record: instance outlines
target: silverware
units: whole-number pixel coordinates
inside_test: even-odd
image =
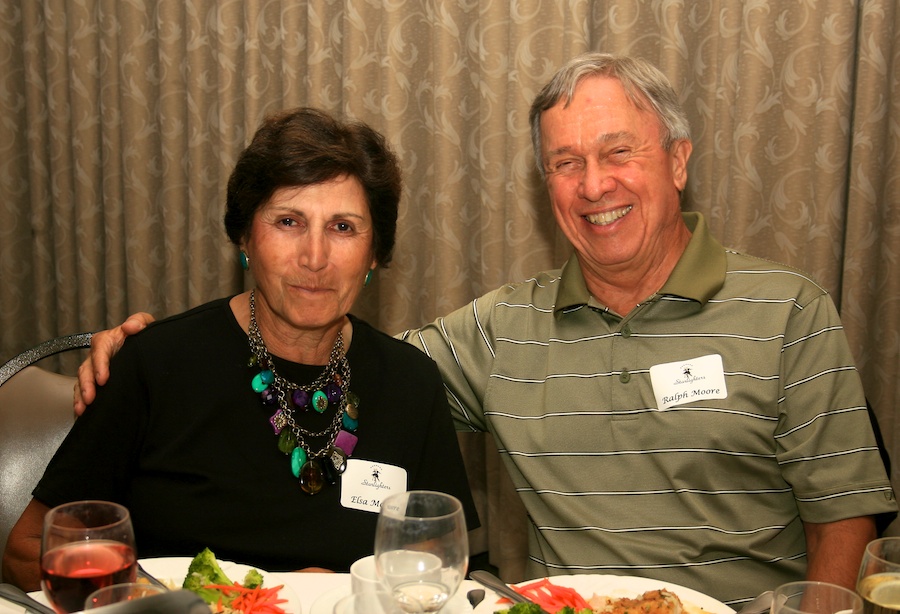
[[[762,614],[770,609],[773,599],[773,591],[765,591],[752,600],[741,607],[736,614]]]
[[[14,585],[3,582],[0,586],[0,599],[15,603],[26,608],[26,612],[30,613],[45,614],[55,614],[54,610],[35,600],[26,593]]]
[[[498,594],[509,599],[515,603],[534,603],[510,587],[498,577],[493,574],[483,570],[477,570],[470,573],[470,578],[475,581]],[[540,614],[550,614],[541,608]]]
[[[473,589],[468,591],[466,596],[468,601],[473,609],[480,603],[482,602],[485,597],[485,591],[482,589]]]
[[[168,591],[172,588],[170,587],[158,579],[153,576],[144,569],[138,561],[137,566],[137,575],[139,579],[142,578],[146,580],[151,584],[164,589]]]

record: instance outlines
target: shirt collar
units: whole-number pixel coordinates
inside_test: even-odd
[[[698,212],[683,212],[682,216],[692,236],[685,250],[659,294],[677,296],[704,304],[722,288],[725,279],[726,262],[724,249],[709,232],[703,215]],[[556,307],[557,312],[586,305],[604,308],[596,299],[589,294],[577,257],[574,253],[562,268]]]

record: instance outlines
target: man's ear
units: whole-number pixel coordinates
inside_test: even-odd
[[[672,173],[675,185],[679,192],[683,192],[687,181],[687,164],[692,151],[692,142],[685,139],[681,139],[672,144],[669,154],[672,166]]]

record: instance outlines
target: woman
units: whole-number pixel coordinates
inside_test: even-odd
[[[377,266],[386,266],[391,259],[401,185],[398,163],[381,136],[363,124],[342,124],[315,109],[297,109],[267,119],[239,159],[228,183],[225,227],[256,284],[252,291],[201,306],[158,323],[130,339],[111,364],[111,378],[57,452],[10,537],[4,559],[4,577],[27,589],[37,589],[41,521],[48,508],[72,500],[97,498],[121,502],[132,511],[139,556],[192,555],[208,546],[220,557],[275,571],[314,567],[341,570],[372,551],[379,499],[401,489],[432,489],[451,493],[463,500],[470,528],[477,523],[443,387],[435,365],[415,348],[385,335],[347,313]]]

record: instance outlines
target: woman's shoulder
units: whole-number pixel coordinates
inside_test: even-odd
[[[418,420],[427,420],[427,416],[436,410],[446,415],[448,420],[450,415],[442,379],[436,363],[419,349],[405,342],[390,336],[358,318],[351,318],[354,332],[347,355],[354,383],[358,388],[359,395],[405,419],[410,420],[409,412],[415,413]]]
[[[203,337],[213,334],[220,335],[230,326],[237,326],[229,304],[231,297],[223,297],[200,305],[178,314],[167,317],[150,324],[146,329],[133,338],[144,343],[163,342],[170,340],[185,340],[190,338]]]
[[[404,367],[411,366],[416,366],[430,370],[437,367],[433,361],[417,348],[404,341],[391,336],[376,328],[367,322],[353,315],[348,315],[353,325],[353,339],[351,343],[350,353],[355,349],[366,357],[375,358],[384,361],[404,361]]]

